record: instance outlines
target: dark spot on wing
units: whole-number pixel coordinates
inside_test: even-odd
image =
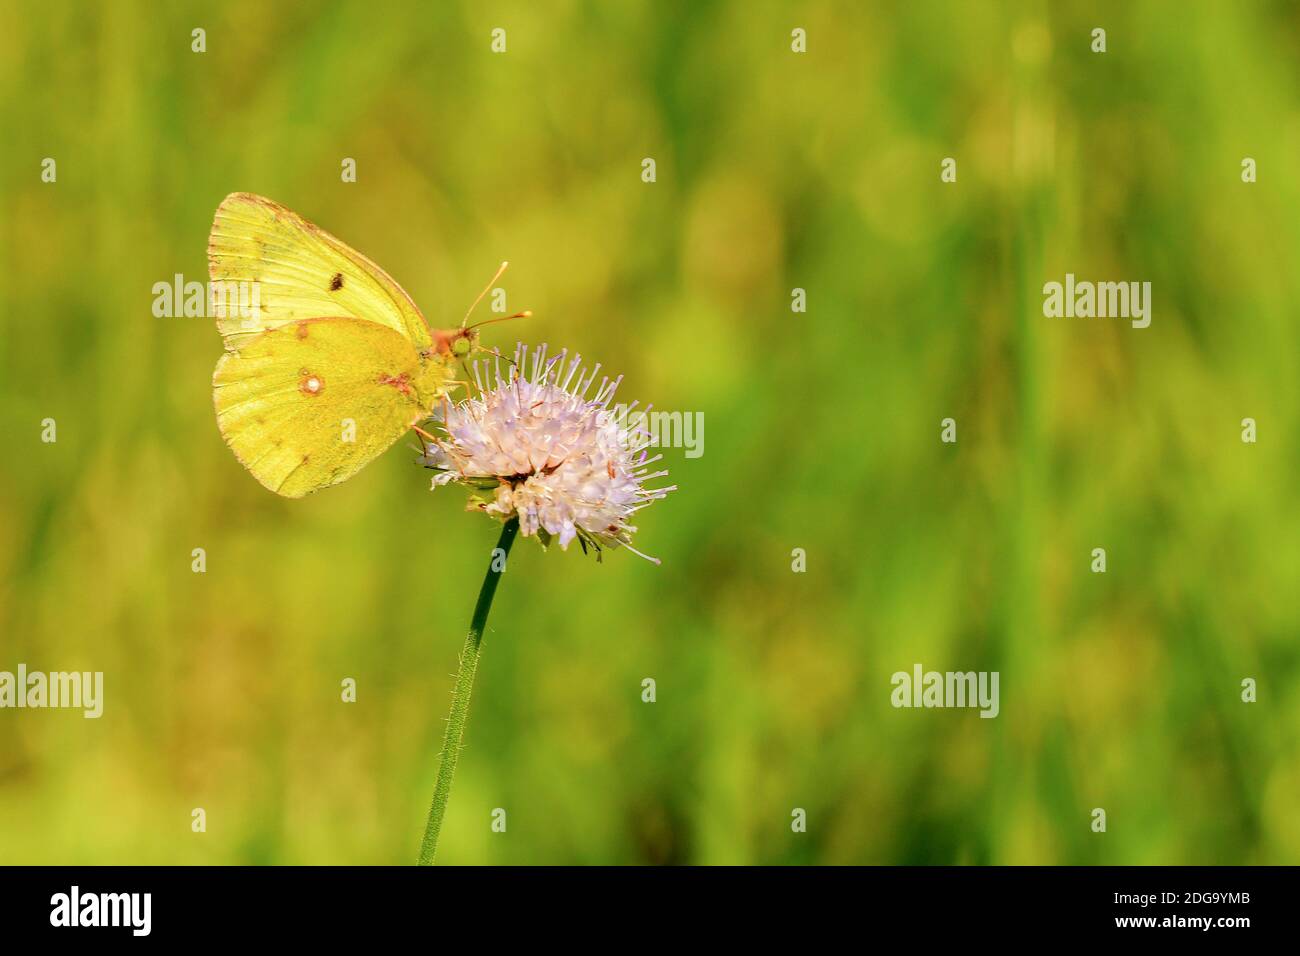
[[[384,375],[378,379],[378,383],[384,385],[389,385],[395,388],[404,395],[411,395],[411,387],[408,374],[404,373],[396,377]]]
[[[305,339],[308,335],[309,329],[306,321],[302,321],[297,324],[296,333],[296,337],[300,340]]]
[[[329,287],[330,291],[337,291],[343,287],[344,281],[344,276],[340,273],[335,273],[331,279]]]

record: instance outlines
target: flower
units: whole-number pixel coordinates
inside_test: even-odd
[[[634,513],[675,490],[676,486],[648,489],[644,484],[668,473],[649,469],[662,455],[648,456],[652,435],[640,424],[628,425],[627,416],[638,403],[613,411],[608,407],[622,379],[602,378],[594,398],[586,398],[601,367],[580,371],[581,357],[566,350],[548,359],[546,344],[533,351],[528,371],[528,349],[520,342],[504,376],[501,355],[493,362],[474,362],[473,375],[478,394],[453,405],[447,401],[435,418],[421,461],[434,470],[433,489],[456,481],[472,489],[469,508],[506,520],[517,515],[523,536],[536,535],[544,547],[555,537],[563,550],[576,538],[584,550],[623,547],[658,564],[629,544],[636,527],[628,523]]]

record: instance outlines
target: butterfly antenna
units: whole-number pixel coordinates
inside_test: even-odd
[[[464,330],[471,314],[484,297],[490,290],[504,272],[508,266],[508,261],[503,261],[495,274],[484,289],[478,295],[463,318],[460,328]]]
[[[469,331],[487,325],[517,319],[531,317],[533,314],[531,310],[524,310],[508,316],[495,317],[481,321],[472,326],[468,327]]]

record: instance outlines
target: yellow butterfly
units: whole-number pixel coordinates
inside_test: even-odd
[[[405,291],[375,263],[291,210],[256,194],[232,193],[218,205],[208,244],[211,300],[226,350],[213,371],[214,400],[219,431],[238,459],[268,490],[295,499],[348,479],[429,414],[454,385],[455,366],[478,345],[475,328],[433,330]]]

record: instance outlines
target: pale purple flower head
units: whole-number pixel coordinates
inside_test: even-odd
[[[564,550],[577,538],[584,550],[623,547],[647,558],[629,544],[636,527],[629,522],[633,514],[677,487],[646,488],[644,483],[666,476],[667,470],[650,471],[662,455],[649,456],[650,435],[641,425],[627,425],[628,415],[637,404],[611,411],[610,404],[621,379],[602,378],[594,396],[587,398],[601,367],[582,371],[580,356],[568,357],[567,350],[548,358],[545,344],[531,352],[520,342],[512,362],[500,358],[472,365],[477,394],[454,405],[447,401],[432,423],[437,441],[426,442],[422,462],[436,471],[433,488],[457,481],[473,489],[469,507],[504,520],[517,515],[523,536],[536,535],[544,546],[555,538]]]

